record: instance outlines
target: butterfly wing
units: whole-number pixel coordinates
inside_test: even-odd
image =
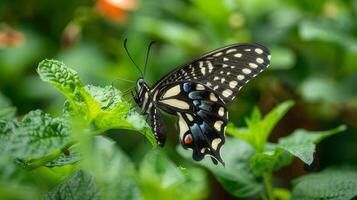
[[[246,43],[244,44],[235,44],[218,49],[204,55],[174,70],[164,77],[154,86],[154,90],[158,90],[166,85],[180,81],[194,81],[202,84],[214,90],[221,98],[223,102],[227,103],[233,100],[243,85],[244,85],[251,79],[268,67],[270,62],[270,54],[268,49],[260,45],[252,43]]]
[[[193,159],[197,161],[202,160],[205,155],[210,155],[215,165],[219,162],[224,163],[220,155],[220,149],[225,141],[224,133],[228,118],[227,110],[221,98],[215,94],[213,90],[202,84],[190,81],[188,82],[179,82],[168,85],[159,92],[161,94],[157,98],[157,106],[167,112],[178,115],[179,118],[178,127],[180,135],[180,141],[184,148],[188,148],[193,150]]]

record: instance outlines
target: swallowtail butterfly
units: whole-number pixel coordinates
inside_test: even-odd
[[[180,136],[180,142],[185,149],[192,149],[193,153],[192,156],[194,160],[199,161],[203,159],[205,155],[210,156],[214,164],[224,163],[220,155],[220,150],[225,141],[225,130],[228,119],[228,115],[227,104],[234,100],[241,88],[250,80],[269,66],[270,60],[270,54],[267,48],[258,44],[252,43],[242,43],[223,47],[203,55],[175,69],[159,80],[153,87],[149,87],[142,77],[137,80],[137,89],[133,95],[135,101],[141,109],[143,114],[147,114],[149,118],[149,122],[155,135],[158,145],[163,146],[165,142],[166,134],[159,110],[178,116],[177,128]]]

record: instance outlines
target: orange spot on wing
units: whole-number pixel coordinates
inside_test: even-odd
[[[185,144],[189,144],[192,143],[193,139],[191,135],[186,135],[185,139],[184,137],[184,142]]]

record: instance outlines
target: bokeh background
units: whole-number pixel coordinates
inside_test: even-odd
[[[271,49],[272,59],[270,68],[252,81],[242,90],[239,97],[230,106],[230,120],[238,126],[244,126],[244,118],[256,104],[265,113],[282,101],[292,99],[297,103],[277,126],[269,140],[273,142],[297,128],[304,128],[310,130],[325,130],[346,123],[348,130],[324,141],[318,147],[314,167],[307,169],[297,159],[294,164],[284,169],[275,176],[289,187],[290,180],[303,174],[329,166],[357,165],[357,0],[221,0],[164,0],[79,0],[75,1],[19,0],[0,0],[0,99],[16,107],[19,116],[35,109],[42,109],[56,116],[60,116],[65,98],[48,84],[42,82],[36,72],[37,63],[46,58],[53,58],[62,61],[77,71],[85,83],[103,86],[112,84],[123,91],[134,84],[117,79],[137,80],[139,73],[129,59],[123,48],[123,39],[128,38],[128,48],[137,64],[143,66],[148,44],[152,41],[156,41],[150,54],[146,79],[150,86],[172,69],[206,52],[229,44],[243,42],[257,42]],[[150,145],[142,135],[119,130],[111,130],[106,134],[116,140],[120,146],[136,163],[140,161]],[[178,135],[174,128],[175,117],[165,116],[168,132],[168,141],[164,151],[178,165],[185,161],[176,153],[175,147],[178,142]],[[209,188],[212,198],[219,197],[233,198],[209,175]]]

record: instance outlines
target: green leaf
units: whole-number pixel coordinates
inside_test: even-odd
[[[283,70],[285,70],[290,69],[294,67],[296,61],[296,57],[294,53],[291,49],[282,47],[280,46],[270,47],[271,51],[271,54],[275,56],[274,57],[271,61],[271,63],[272,69]]]
[[[301,129],[296,130],[290,135],[286,137],[279,139],[279,144],[278,142],[279,147],[287,151],[293,155],[299,158],[304,162],[309,165],[313,162],[313,155],[315,151],[316,145],[318,143],[323,139],[330,136],[343,131],[346,129],[346,126],[342,125],[338,127],[337,128],[325,131],[316,131],[314,132]]]
[[[93,199],[100,199],[100,198],[96,189],[94,181],[92,176],[84,171],[80,170],[79,170],[65,180],[65,181],[58,185],[52,190],[46,194],[45,195],[42,199],[45,200],[51,200],[64,199],[68,200]]]
[[[120,91],[111,86],[101,87],[89,85],[84,86],[76,72],[68,67],[63,63],[55,60],[43,60],[38,67],[38,72],[42,80],[51,84],[62,92],[66,96],[67,100],[65,103],[64,113],[73,116],[79,116],[85,119],[89,125],[90,123],[94,123],[97,128],[103,132],[106,130],[114,128],[134,130],[141,132],[151,143],[153,146],[157,146],[156,141],[150,127],[147,124],[144,118],[134,110],[130,110],[131,104],[122,99]]]
[[[77,73],[77,72],[69,68],[63,63],[59,61],[53,60],[44,60],[39,63],[37,71],[43,81],[48,82],[62,92],[66,96],[72,110],[71,109],[72,114],[84,115],[83,117],[90,119],[95,112],[100,109],[99,103],[93,100],[88,93],[84,88],[84,86]]]
[[[300,200],[317,199],[329,199],[340,200],[351,199],[357,196],[357,171],[353,170],[331,169],[326,169],[321,172],[308,175],[304,176],[298,178],[293,181],[293,186],[292,199]]]
[[[235,128],[232,123],[228,124],[227,129],[227,133],[234,136],[246,141],[250,144],[259,152],[263,152],[268,138],[272,130],[278,122],[294,104],[293,101],[285,101],[277,106],[272,110],[262,119],[260,112],[258,108],[254,108],[252,114],[250,118],[246,118],[246,123],[249,128]]]
[[[4,108],[0,108],[0,120],[8,120],[14,117],[16,113],[17,110],[16,107],[8,107]]]
[[[205,159],[199,162],[199,164],[204,166],[210,170],[221,184],[223,188],[233,195],[237,197],[247,197],[255,195],[263,190],[260,182],[256,180],[255,176],[254,176],[249,167],[249,159],[254,155],[255,151],[250,145],[243,141],[236,138],[231,138],[227,137],[226,142],[224,146],[221,151],[222,158],[224,159],[226,164],[225,167],[221,166],[214,165],[210,159]],[[192,152],[184,149],[180,146],[178,146],[178,152],[183,156],[188,159],[192,160],[191,156]]]
[[[206,173],[201,169],[196,168],[184,169],[180,169],[165,156],[165,154],[157,150],[155,150],[148,153],[142,162],[140,168],[139,175],[142,192],[145,199],[206,199],[208,194],[207,187],[207,180]]]
[[[69,134],[69,124],[62,118],[51,118],[50,115],[38,110],[30,112],[24,116],[21,122],[9,122],[4,125],[0,135],[0,149],[2,153],[6,152],[11,154],[15,158],[27,161],[33,159],[41,158],[57,150],[59,150],[69,143],[68,132]]]
[[[140,199],[140,191],[135,179],[136,175],[135,167],[129,158],[116,146],[114,142],[106,138],[98,136],[94,138],[86,138],[84,134],[78,147],[83,159],[80,163],[80,166],[87,170],[93,176],[101,198],[106,200],[119,199]],[[83,134],[83,133],[79,132],[75,135]]]
[[[336,43],[340,45],[348,50],[353,52],[357,52],[357,40],[351,35],[347,34],[342,31],[337,29],[337,27],[332,29],[330,28],[334,26],[333,24],[325,23],[321,23],[321,21],[304,20],[300,24],[298,28],[299,30],[299,34],[302,39],[306,41],[314,41],[314,40],[330,42]]]
[[[280,148],[279,148],[275,145],[269,145],[271,149],[272,150],[267,150],[262,153],[257,153],[250,159],[249,163],[252,170],[256,175],[263,175],[264,173],[268,173],[270,174],[276,171],[285,166],[289,165],[293,160],[293,156],[287,152]]]
[[[22,200],[35,199],[39,199],[41,192],[41,188],[36,184],[36,180],[29,175],[28,171],[16,164],[11,156],[2,154],[0,157],[0,189],[1,199]]]
[[[11,105],[11,104],[10,100],[1,93],[0,94],[0,120],[9,120],[15,116],[16,112],[17,109]]]

